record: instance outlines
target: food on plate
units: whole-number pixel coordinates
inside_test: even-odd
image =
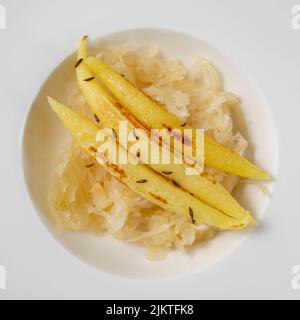
[[[243,228],[251,224],[257,225],[255,218],[237,202],[232,193],[237,186],[241,176],[260,180],[271,179],[269,175],[243,157],[248,144],[232,115],[232,109],[240,110],[240,100],[233,94],[223,91],[221,78],[213,65],[202,57],[189,70],[178,60],[168,61],[156,47],[136,50],[126,45],[102,48],[95,58],[88,57],[86,47],[87,37],[83,36],[80,43],[75,64],[77,81],[68,84],[67,102],[68,107],[49,97],[49,104],[74,138],[67,145],[56,168],[49,194],[49,206],[57,227],[67,231],[108,232],[121,239],[139,243],[147,248],[146,255],[147,259],[161,259],[169,249],[177,248],[183,252],[189,246],[213,237],[218,230]],[[201,128],[205,129],[204,148],[205,171],[196,175],[186,175],[187,163],[154,164],[144,161],[143,155],[124,142],[119,133],[119,123],[126,120],[129,129],[137,139],[150,136],[151,128]],[[116,143],[118,156],[125,155],[135,163],[115,163],[109,153],[99,152],[102,142],[98,139],[99,129],[107,128],[107,143]],[[179,153],[173,143],[169,150],[174,157]],[[158,143],[160,151],[165,148],[164,143]]]

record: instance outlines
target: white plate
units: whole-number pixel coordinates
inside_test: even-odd
[[[103,270],[121,275],[137,278],[164,278],[184,276],[192,272],[198,272],[205,268],[210,266],[236,248],[251,230],[221,232],[212,240],[194,247],[190,253],[185,255],[178,251],[172,251],[161,261],[151,262],[145,259],[143,252],[146,248],[136,245],[126,243],[108,236],[98,237],[80,233],[61,233],[52,228],[51,221],[45,221],[45,217],[48,213],[47,202],[47,194],[54,169],[66,140],[67,132],[49,107],[46,99],[47,95],[55,98],[63,102],[67,101],[66,83],[75,80],[74,64],[77,58],[73,55],[59,65],[43,85],[32,105],[25,126],[23,145],[24,167],[27,182],[33,200],[42,218],[48,226],[52,233],[65,247],[85,261]],[[160,48],[168,58],[179,58],[187,65],[192,65],[200,54],[213,62],[224,78],[225,90],[236,94],[242,98],[242,107],[247,123],[247,135],[250,142],[250,148],[254,162],[269,172],[272,176],[276,177],[277,162],[277,144],[274,124],[266,102],[253,80],[242,69],[216,49],[205,42],[181,33],[160,29],[132,29],[111,34],[101,38],[93,46],[104,49],[106,46],[130,44],[138,49],[146,46]],[[260,218],[266,208],[269,198],[257,185],[249,183],[240,188],[237,195],[243,206],[251,211],[255,217]],[[274,183],[262,183],[271,192]]]
[[[0,226],[0,264],[7,269],[7,291],[0,290],[0,297],[30,297],[148,298],[259,298],[268,297],[299,298],[300,292],[292,287],[292,267],[300,262],[298,246],[300,218],[298,213],[299,167],[300,159],[298,150],[294,145],[299,134],[299,107],[300,95],[298,85],[299,55],[299,31],[291,28],[291,8],[294,3],[287,1],[275,4],[271,1],[246,3],[232,0],[222,3],[214,1],[198,1],[172,2],[162,5],[159,0],[141,5],[139,1],[128,1],[124,2],[112,0],[103,8],[100,1],[88,1],[88,5],[67,1],[56,3],[49,1],[39,4],[35,1],[27,1],[27,7],[22,7],[19,1],[2,1],[7,10],[7,30],[0,30],[1,43],[4,49],[0,51],[1,71],[0,77],[1,89],[1,110],[3,146],[1,174],[2,214]],[[168,263],[176,261],[169,270],[172,276],[193,272],[187,277],[166,282],[161,279],[149,282],[129,280],[109,275],[80,262],[59,245],[40,223],[28,198],[22,176],[20,148],[16,145],[26,109],[39,90],[40,86],[59,63],[74,49],[80,35],[88,33],[93,39],[118,30],[147,26],[176,29],[214,44],[223,52],[230,53],[235,64],[242,64],[252,75],[266,97],[272,113],[275,117],[280,149],[280,172],[276,184],[276,190],[271,200],[267,215],[263,220],[263,227],[249,235],[241,245],[216,264],[211,264],[223,255],[213,251],[212,257],[205,260],[211,267],[199,270],[199,260],[188,262],[171,257]],[[257,157],[260,153],[256,148],[255,161],[262,166],[274,165],[270,171],[276,172],[276,162],[264,157]],[[230,82],[230,72],[224,70],[226,86],[235,85],[236,91],[244,101],[249,92],[239,90],[237,82]],[[99,268],[119,273],[126,269],[125,275],[131,276],[127,263],[112,271],[113,260]],[[269,127],[259,130],[261,139],[275,142],[267,136],[273,134],[273,129]],[[71,241],[68,245],[82,258],[84,254]],[[159,273],[164,279],[167,270],[162,268]],[[148,269],[146,273],[156,277],[157,273]],[[92,262],[90,256],[83,259],[99,266],[98,262]],[[189,270],[181,271],[176,267],[179,260],[179,265]],[[139,261],[135,270],[144,270]],[[222,61],[216,64],[223,70]],[[233,249],[231,245],[226,247],[226,251]],[[144,277],[143,272],[134,276]],[[242,82],[246,81],[243,73]],[[269,154],[268,150],[260,151]]]

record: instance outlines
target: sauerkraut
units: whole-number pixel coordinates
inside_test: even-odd
[[[215,228],[202,224],[194,225],[191,220],[163,209],[136,194],[125,185],[113,177],[93,159],[87,155],[72,141],[65,148],[55,170],[53,182],[49,191],[49,206],[51,214],[58,228],[62,230],[91,232],[96,234],[107,232],[118,238],[143,245],[146,249],[145,255],[147,259],[162,259],[168,250],[177,249],[185,252],[188,247],[196,243],[207,240],[217,233]],[[97,56],[139,88],[146,94],[166,107],[168,111],[174,114],[195,128],[203,128],[211,137],[242,155],[246,149],[248,144],[239,129],[243,125],[242,121],[236,121],[233,116],[233,109],[241,120],[240,102],[239,98],[233,94],[223,90],[223,83],[220,74],[210,61],[201,56],[189,70],[180,60],[167,60],[157,48],[148,48],[141,50],[135,50],[129,46],[118,47],[109,47],[99,52]],[[67,84],[68,104],[74,109],[89,117],[93,116],[76,82]],[[210,168],[205,168],[215,179],[221,183],[232,193],[238,182],[238,177]]]

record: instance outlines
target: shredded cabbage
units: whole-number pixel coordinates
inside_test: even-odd
[[[63,230],[93,232],[93,233],[108,232],[116,237],[145,246],[146,250],[145,257],[152,260],[163,258],[168,250],[175,249],[185,252],[187,247],[208,239],[215,235],[217,229],[203,224],[193,225],[190,219],[182,217],[161,208],[136,194],[109,174],[90,157],[83,152],[75,143],[71,142],[63,152],[61,159],[56,168],[52,185],[49,191],[49,207],[57,227]],[[166,60],[157,48],[148,48],[138,51],[129,46],[109,47],[100,52],[97,56],[151,97],[165,106],[169,112],[174,114],[194,127],[205,129],[207,134],[242,155],[247,147],[247,141],[235,126],[235,122],[232,110],[239,114],[241,119],[240,101],[234,94],[223,91],[222,78],[212,63],[203,58],[199,58],[189,70],[178,60]],[[74,109],[92,118],[93,114],[88,107],[76,82],[67,84],[68,103]],[[221,183],[232,193],[238,182],[238,177],[210,168],[205,168],[215,179]]]

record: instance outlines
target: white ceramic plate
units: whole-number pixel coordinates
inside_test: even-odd
[[[145,259],[143,252],[146,248],[136,245],[126,243],[108,236],[98,237],[80,233],[65,233],[57,232],[45,218],[48,213],[47,202],[47,194],[54,169],[66,140],[67,132],[49,107],[46,99],[47,95],[54,97],[63,102],[67,100],[66,83],[75,80],[74,63],[76,59],[73,55],[62,62],[59,66],[49,77],[43,85],[32,105],[25,126],[23,145],[24,169],[27,182],[32,198],[40,215],[56,238],[68,249],[83,260],[103,270],[121,275],[137,278],[166,278],[186,275],[191,272],[198,272],[214,263],[237,247],[250,231],[246,230],[221,232],[213,240],[201,245],[195,246],[189,254],[185,255],[177,251],[172,251],[161,261],[151,262]],[[132,45],[138,49],[146,46],[160,48],[167,57],[180,59],[187,65],[191,65],[200,54],[213,62],[224,78],[225,91],[236,93],[242,100],[242,106],[248,126],[247,134],[254,162],[276,177],[277,159],[277,144],[274,124],[267,104],[259,89],[245,71],[240,68],[236,64],[206,42],[182,33],[160,29],[133,29],[115,33],[102,37],[95,42],[94,47],[102,48],[106,46],[128,44]],[[247,208],[258,218],[262,216],[270,197],[264,194],[255,184],[248,183],[239,189],[238,196],[242,204]],[[274,183],[264,183],[271,193]]]
[[[41,4],[30,0],[26,2],[1,0],[7,12],[6,29],[0,31],[2,49],[0,53],[0,89],[3,151],[1,161],[1,198],[2,202],[0,232],[0,264],[5,268],[7,277],[7,290],[0,290],[0,298],[18,297],[77,298],[276,298],[299,298],[300,292],[293,285],[293,266],[300,264],[298,245],[300,220],[298,211],[299,169],[300,157],[296,140],[300,133],[298,124],[300,93],[298,79],[300,49],[298,44],[300,31],[291,29],[291,9],[294,4],[291,0],[274,4],[272,0],[244,2],[229,0],[221,4],[217,1],[165,1],[152,1],[141,4],[136,0],[121,1],[113,0],[107,3],[91,0],[84,3],[45,1]],[[226,89],[231,90],[241,96],[247,120],[254,161],[276,176],[277,166],[277,143],[272,117],[276,122],[279,149],[280,169],[277,176],[275,192],[269,202],[253,185],[240,192],[241,201],[262,219],[262,227],[248,234],[243,232],[221,234],[209,244],[187,256],[171,253],[164,261],[157,263],[145,261],[141,249],[107,237],[99,238],[83,235],[58,235],[44,217],[44,200],[49,174],[57,146],[52,139],[64,136],[64,130],[52,114],[43,98],[44,92],[63,100],[63,90],[58,86],[72,75],[63,72],[66,65],[56,69],[59,64],[74,51],[80,35],[89,34],[93,40],[108,35],[110,41],[116,41],[116,31],[121,31],[118,37],[130,36],[138,45],[156,43],[169,55],[182,58],[187,64],[198,54],[206,56],[214,62],[224,75]],[[27,187],[24,182],[22,164],[24,154],[26,178],[32,200],[27,195]],[[32,102],[37,102],[29,112],[24,132],[22,124]],[[184,34],[162,32],[158,29],[180,30]],[[157,30],[149,30],[121,32],[154,26]],[[35,211],[43,220],[42,225]],[[146,283],[143,278],[152,278]],[[26,134],[20,139],[21,132]],[[61,244],[53,240],[54,236]]]

